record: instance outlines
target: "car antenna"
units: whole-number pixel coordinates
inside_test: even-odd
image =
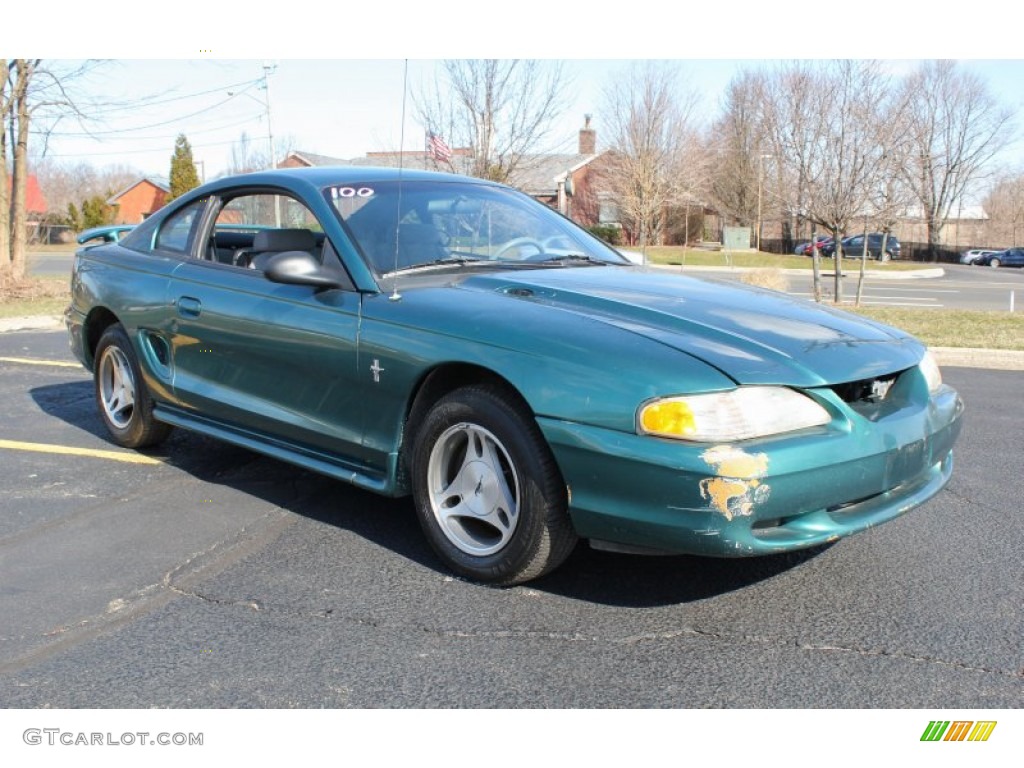
[[[397,288],[398,276],[399,242],[403,180],[404,152],[404,136],[407,94],[408,59],[404,59],[402,104],[399,152],[398,181],[397,208],[395,224],[394,268],[392,274],[393,281],[392,292],[389,297],[389,301],[398,301],[402,298]]]

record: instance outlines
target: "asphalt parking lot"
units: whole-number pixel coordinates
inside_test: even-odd
[[[944,377],[962,392],[968,409],[952,484],[926,506],[865,534],[796,556],[734,561],[679,557],[643,558],[595,552],[582,545],[556,574],[527,586],[499,591],[454,579],[437,563],[420,534],[409,502],[381,498],[230,446],[179,431],[154,454],[123,451],[106,440],[93,401],[91,378],[71,359],[62,331],[0,333],[0,476],[4,489],[0,533],[0,702],[12,708],[261,707],[641,707],[1018,708],[1024,705],[1024,581],[1019,548],[1024,539],[1018,447],[1024,426],[1020,372],[948,368]]]

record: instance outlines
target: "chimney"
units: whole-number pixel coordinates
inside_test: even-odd
[[[579,132],[579,154],[586,155],[596,154],[596,131],[590,127],[592,115],[586,113],[584,127]]]

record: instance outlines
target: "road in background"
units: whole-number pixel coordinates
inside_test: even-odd
[[[884,279],[866,277],[863,301],[863,306],[886,306],[998,311],[1010,310],[1011,292],[1014,296],[1015,311],[1024,311],[1024,270],[1005,268],[996,269],[957,264],[942,266],[945,273],[942,277],[899,279],[888,276]],[[813,297],[813,280],[811,276],[803,277],[789,274],[789,293],[807,298]],[[858,273],[856,267],[847,267],[843,284],[844,296],[849,300],[856,295]],[[834,278],[831,273],[821,281],[827,298],[833,296]]]

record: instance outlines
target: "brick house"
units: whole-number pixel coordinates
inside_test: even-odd
[[[107,205],[117,206],[117,213],[112,223],[119,224],[137,224],[141,222],[164,205],[166,198],[170,191],[167,181],[159,177],[150,177],[140,179],[107,200]]]

